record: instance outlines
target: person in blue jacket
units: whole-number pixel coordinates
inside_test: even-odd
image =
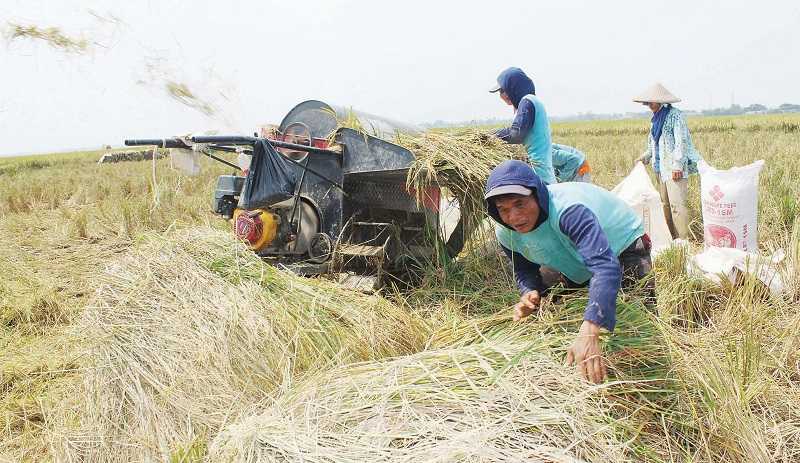
[[[548,184],[555,184],[556,180],[552,160],[551,132],[548,117],[543,103],[535,94],[535,87],[533,81],[520,69],[513,66],[501,72],[497,79],[497,84],[490,89],[491,93],[498,92],[502,100],[513,107],[515,111],[515,117],[510,127],[501,129],[494,134],[507,143],[524,145],[531,165],[539,177]]]
[[[616,299],[621,285],[628,286],[647,276],[652,268],[649,237],[645,234],[641,217],[614,194],[592,184],[575,182],[547,185],[525,162],[514,160],[501,162],[491,173],[486,184],[485,199],[488,213],[498,224],[496,235],[505,253],[512,263],[516,282],[521,294],[520,301],[514,307],[513,317],[516,322],[529,315],[537,308],[545,290],[539,266],[547,266],[560,272],[567,287],[589,286],[589,299],[578,336],[568,350],[567,363],[577,364],[584,376],[594,382],[600,382],[607,375],[598,336],[602,328],[613,332],[616,322]],[[653,278],[648,278],[646,286],[650,295],[654,294]]]
[[[558,182],[582,182],[591,183],[591,170],[585,154],[576,148],[570,146],[552,143],[552,161],[555,174]]]

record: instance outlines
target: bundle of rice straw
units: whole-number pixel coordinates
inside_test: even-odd
[[[504,342],[487,342],[465,347],[429,351],[389,361],[377,361],[345,366],[311,378],[281,395],[262,412],[226,428],[211,442],[208,460],[231,462],[457,462],[593,462],[624,461],[627,446],[616,439],[606,403],[601,394],[602,386],[592,387],[561,365],[518,338]]]
[[[185,83],[180,83],[170,80],[165,83],[165,88],[168,95],[173,99],[184,105],[196,110],[207,116],[213,116],[217,110],[211,104],[203,100],[193,93]]]
[[[83,390],[77,392],[76,419],[81,421],[81,432],[68,436],[54,435],[61,460],[108,461],[164,461],[201,442],[250,405],[263,400],[278,387],[288,387],[295,376],[331,365],[411,353],[421,349],[428,334],[425,325],[382,299],[344,291],[319,280],[304,279],[266,265],[225,231],[206,228],[175,232],[162,237],[150,234],[139,246],[109,266],[100,278],[102,284],[80,322],[81,335],[94,342],[88,353]]]
[[[407,183],[408,190],[416,192],[418,204],[422,204],[426,201],[425,192],[428,187],[437,186],[446,188],[458,202],[463,223],[465,239],[470,237],[480,226],[486,217],[483,197],[485,184],[492,169],[504,160],[513,159],[526,159],[525,154],[518,145],[509,145],[490,133],[476,129],[466,129],[447,131],[430,130],[420,134],[397,131],[391,141],[411,151],[415,157],[415,161],[408,174]],[[381,137],[379,131],[374,127],[365,126],[354,111],[347,111],[344,115],[332,114],[337,120],[337,130],[332,132],[330,138],[333,139],[339,128],[349,128],[371,136]]]
[[[456,132],[443,132],[429,131],[420,135],[398,134],[396,142],[411,151],[415,156],[415,162],[408,175],[407,184],[421,195],[427,187],[436,184],[447,188],[458,201],[467,236],[478,227],[486,216],[484,204],[484,193],[485,183],[492,169],[502,161],[519,157],[519,153],[514,146],[509,145],[490,134],[473,129]]]
[[[10,42],[22,38],[44,41],[52,47],[63,51],[67,53],[73,53],[80,54],[87,50],[89,45],[86,39],[82,38],[75,38],[67,36],[59,29],[55,27],[41,28],[35,25],[23,25],[10,22],[8,23],[7,40]]]

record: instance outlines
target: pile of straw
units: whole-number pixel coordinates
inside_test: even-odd
[[[487,342],[465,347],[434,350],[383,362],[378,361],[344,366],[310,378],[299,386],[281,394],[263,411],[223,430],[209,447],[209,460],[214,461],[243,462],[367,462],[474,461],[478,462],[525,461],[596,462],[623,461],[627,447],[615,437],[608,413],[609,405],[602,397],[603,386],[591,388],[573,372],[541,353],[522,354],[535,349],[520,338],[500,342]]]
[[[305,372],[342,364],[412,353],[421,349],[428,334],[424,324],[379,298],[348,293],[322,281],[304,279],[267,266],[226,232],[206,228],[145,237],[142,244],[110,264],[101,278],[101,284],[79,323],[79,334],[93,342],[87,354],[84,387],[75,393],[80,399],[74,410],[81,422],[81,431],[69,436],[53,436],[64,460],[98,461],[164,461],[203,440],[228,421],[236,418],[247,406],[263,400],[277,388],[285,388]]]

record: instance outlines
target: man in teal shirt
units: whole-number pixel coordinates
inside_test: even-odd
[[[591,184],[574,182],[548,185],[523,161],[508,160],[498,165],[491,173],[487,182],[485,198],[488,213],[499,225],[496,232],[500,244],[513,265],[516,281],[522,295],[514,310],[514,319],[519,320],[531,314],[539,304],[541,295],[546,291],[539,268],[545,265],[560,272],[568,286],[589,285],[589,300],[578,336],[568,351],[567,362],[578,366],[585,377],[599,383],[605,376],[605,366],[598,336],[602,327],[613,332],[616,322],[616,300],[619,289],[646,277],[652,269],[649,238],[644,232],[641,217],[612,193]],[[651,277],[648,282],[650,292],[654,290]]]

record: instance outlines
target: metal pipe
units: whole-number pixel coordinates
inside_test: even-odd
[[[175,138],[167,138],[165,139],[127,139],[123,141],[126,146],[145,146],[154,145],[159,147],[170,148],[189,148],[181,139]]]
[[[209,148],[229,152],[235,152],[235,148],[228,147],[219,145],[252,145],[259,140],[264,140],[274,146],[293,149],[312,153],[329,154],[339,155],[340,153],[336,151],[283,142],[264,138],[241,136],[194,136],[190,139],[195,143],[199,143],[220,144],[215,146],[209,146]],[[133,146],[152,145],[169,148],[189,148],[181,139],[175,138],[169,139],[129,139],[124,141],[126,146]],[[344,191],[343,186],[324,175],[290,158],[282,153],[278,152],[284,159],[304,169],[329,183],[347,195]],[[241,170],[238,166],[204,151],[203,154],[222,163]]]
[[[226,145],[252,145],[259,140],[265,140],[274,146],[312,153],[339,155],[338,151],[285,142],[277,140],[257,138],[258,137],[236,136],[193,136],[192,141],[196,143],[210,143]]]
[[[226,160],[216,156],[206,151],[202,151],[203,154],[217,161],[241,171],[243,170],[241,167]]]

